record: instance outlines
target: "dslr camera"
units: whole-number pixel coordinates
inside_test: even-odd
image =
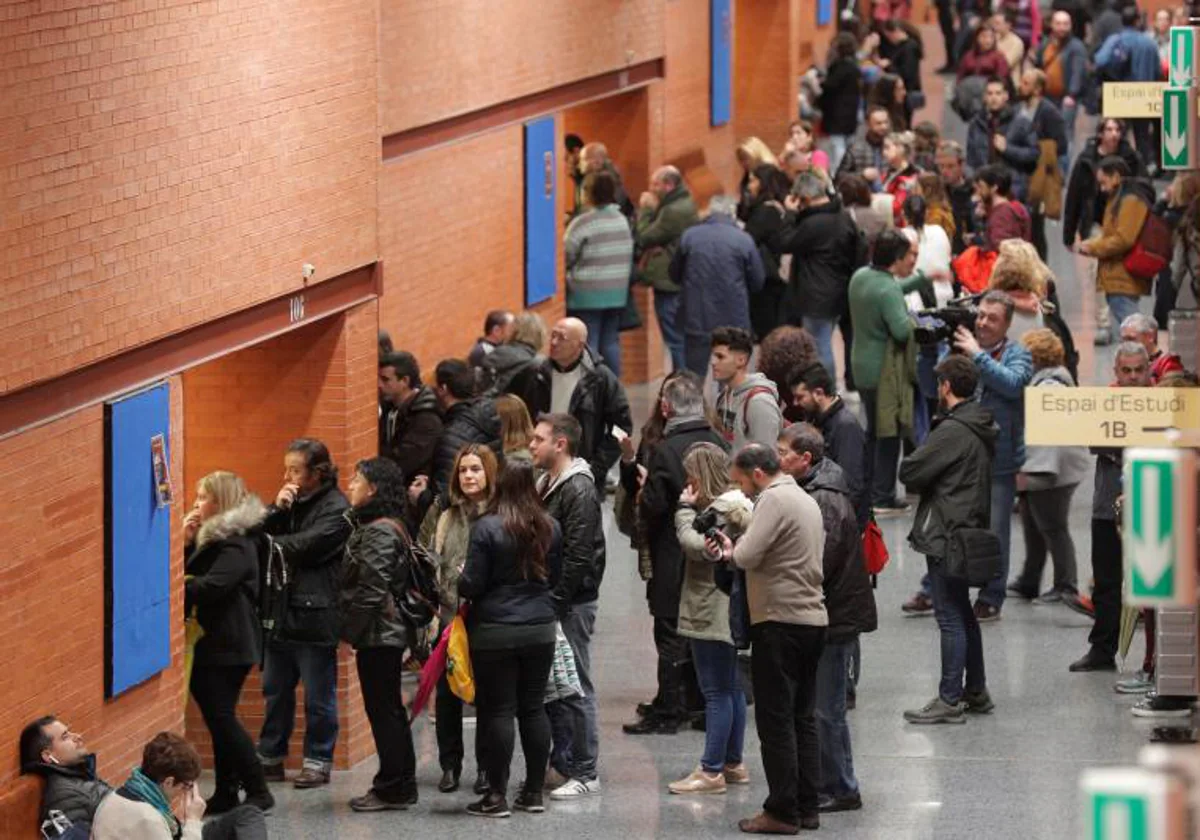
[[[973,332],[978,311],[977,296],[967,296],[949,301],[945,307],[920,311],[916,313],[913,334],[915,340],[919,346],[934,346],[944,341],[950,341],[959,326],[965,327],[969,331]]]
[[[715,540],[718,533],[726,533],[727,522],[724,516],[711,508],[708,508],[698,514],[693,521],[692,526],[695,531],[704,535],[706,539]]]

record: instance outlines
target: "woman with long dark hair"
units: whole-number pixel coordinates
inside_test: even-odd
[[[417,802],[416,763],[408,716],[401,697],[400,684],[404,651],[411,643],[408,628],[399,613],[394,594],[407,579],[410,556],[408,538],[401,520],[405,509],[406,485],[402,470],[390,459],[379,457],[359,461],[349,484],[348,498],[352,508],[346,515],[353,529],[346,545],[338,601],[342,619],[341,638],[355,649],[358,679],[380,766],[367,793],[349,801],[354,811],[404,810]]]
[[[482,798],[467,807],[468,814],[489,817],[510,816],[507,792],[514,741],[514,717],[518,720],[526,763],[525,785],[514,802],[515,809],[537,813],[544,811],[542,792],[551,745],[550,724],[544,706],[544,696],[554,654],[556,615],[552,592],[562,573],[561,532],[557,523],[546,513],[536,489],[532,464],[511,461],[500,471],[487,513],[472,526],[466,564],[457,583],[460,596],[471,600],[468,624],[479,724],[483,737],[489,789]]]
[[[890,73],[883,73],[871,87],[867,99],[868,106],[880,106],[888,111],[893,132],[908,131],[909,121],[906,104],[908,91],[904,81],[900,76]]]
[[[750,171],[747,187],[749,202],[748,214],[745,223],[745,230],[753,239],[762,260],[765,272],[765,283],[760,291],[750,293],[750,319],[755,338],[761,341],[779,322],[781,302],[785,280],[780,273],[780,255],[777,234],[782,226],[785,214],[783,203],[790,189],[788,179],[780,169],[770,164],[763,164]]]

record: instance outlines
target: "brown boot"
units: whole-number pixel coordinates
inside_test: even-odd
[[[309,789],[329,784],[330,780],[330,774],[319,768],[311,766],[305,766],[300,773],[294,780],[294,787],[298,789]]]
[[[799,829],[797,825],[781,821],[763,812],[754,817],[738,821],[738,827],[743,833],[756,834],[785,835],[795,835],[799,833]]]

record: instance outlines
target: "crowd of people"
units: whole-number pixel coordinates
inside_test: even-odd
[[[847,718],[861,670],[860,637],[879,623],[867,558],[876,518],[912,514],[907,493],[919,497],[908,542],[927,559],[927,573],[902,612],[937,617],[942,670],[934,699],[902,715],[911,724],[958,724],[996,708],[987,685],[982,624],[1000,619],[1007,598],[1068,606],[1096,620],[1076,671],[1114,670],[1121,610],[1120,449],[1025,446],[1024,389],[1077,387],[1077,356],[1046,260],[1045,220],[1062,218],[1063,243],[1093,265],[1098,342],[1117,341],[1114,386],[1196,385],[1178,357],[1159,349],[1159,322],[1139,310],[1157,282],[1156,311],[1198,296],[1200,175],[1180,172],[1159,199],[1153,126],[1105,118],[1070,161],[1079,109],[1094,99],[1093,79],[1159,79],[1171,14],[1158,13],[1146,33],[1136,7],[1107,7],[1090,19],[1081,3],[1058,1],[1043,28],[1036,2],[937,3],[956,109],[967,122],[966,144],[943,139],[933,122],[921,121],[923,44],[902,0],[874,3],[875,26],[849,25],[834,38],[825,68],[806,76],[801,114],[778,153],[752,136],[735,150],[742,173],[736,192],[711,196],[702,213],[680,169],[662,165],[634,202],[604,144],[565,137],[574,199],[565,231],[566,316],[549,327],[536,312],[489,312],[470,352],[423,372],[417,357],[379,333],[379,455],[358,462],[343,489],[327,446],[301,437],[284,451],[282,486],[267,506],[231,471],[203,476],[184,521],[189,688],[211,737],[216,786],[207,800],[198,796],[199,754],[179,736],[163,732],[146,745],[141,764],[118,789],[100,779],[82,737],[53,715],[31,722],[20,737],[23,770],[45,777],[44,819],[63,836],[260,840],[287,760],[301,683],[305,726],[297,790],[327,786],[338,736],[337,646],[350,645],[380,768],[353,811],[407,810],[419,802],[412,724],[420,709],[404,705],[401,675],[461,626],[467,634],[472,694],[450,668],[433,676],[440,793],[456,792],[473,753],[472,815],[495,818],[601,793],[597,698],[590,651],[609,552],[601,515],[607,493],[645,585],[656,659],[656,694],[632,710],[627,736],[670,735],[695,725],[706,733],[698,763],[666,787],[674,795],[712,794],[753,782],[744,754],[747,706],[753,702],[768,793],[760,813],[738,823],[744,833],[791,834],[820,826],[820,815],[862,808]],[[621,376],[620,331],[639,322],[630,289],[647,286],[671,368],[637,434]],[[1154,692],[1154,613],[1147,614],[1147,660],[1118,690],[1149,693],[1134,713],[1152,717],[1189,713],[1196,698]],[[1090,595],[1079,583],[1068,511],[1094,457]],[[1150,274],[1126,260],[1152,216],[1173,228],[1173,258]],[[247,675],[260,664],[265,712],[257,742],[236,716]],[[1013,512],[1017,512],[1027,555],[1010,581]],[[509,783],[517,730],[526,765],[522,782]],[[466,749],[463,719],[471,705],[477,716],[474,744]],[[989,558],[986,580],[976,580],[978,557]]]

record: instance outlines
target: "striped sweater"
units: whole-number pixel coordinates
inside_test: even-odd
[[[628,221],[615,204],[610,204],[580,214],[568,226],[565,237],[565,254],[567,274],[566,310],[597,310],[625,307],[633,261],[633,240]]]

